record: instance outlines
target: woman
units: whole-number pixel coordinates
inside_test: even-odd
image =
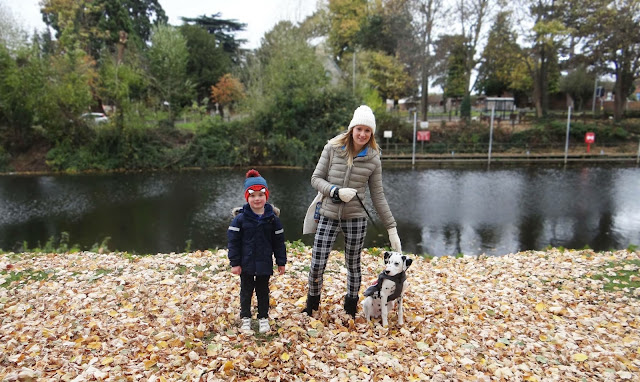
[[[332,138],[325,146],[311,179],[312,186],[324,196],[319,211],[319,219],[314,241],[309,279],[309,287],[305,312],[310,316],[314,310],[318,310],[324,273],[328,257],[340,229],[343,233],[345,240],[345,258],[348,272],[347,291],[344,302],[344,310],[355,318],[361,279],[361,267],[360,256],[366,234],[367,214],[360,200],[364,199],[366,189],[368,185],[373,204],[388,232],[391,246],[395,251],[401,251],[401,244],[397,233],[396,224],[388,205],[383,190],[380,151],[374,137],[376,126],[374,114],[368,106],[362,105],[356,109],[347,132]]]

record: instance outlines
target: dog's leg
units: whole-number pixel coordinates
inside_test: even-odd
[[[381,294],[381,302],[380,300],[381,307],[381,311],[382,323],[384,327],[388,327],[388,301],[387,303],[388,296],[385,294]]]
[[[398,307],[398,323],[399,325],[403,325],[403,298],[401,294],[398,298],[398,303],[397,301]]]

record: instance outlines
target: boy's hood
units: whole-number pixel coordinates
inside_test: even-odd
[[[244,206],[239,206],[241,207],[234,207],[231,211],[231,213],[232,217],[236,217],[239,214],[243,212]],[[271,205],[274,214],[279,217],[280,213],[280,209],[272,205]]]

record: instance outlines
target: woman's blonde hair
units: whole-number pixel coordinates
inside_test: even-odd
[[[333,146],[340,147],[345,147],[347,154],[347,163],[349,167],[353,165],[353,159],[360,153],[356,151],[355,145],[353,141],[353,128],[356,126],[352,126],[347,132],[340,134],[329,141]],[[380,149],[375,139],[375,135],[372,133],[369,141],[365,146],[370,148],[379,152]]]

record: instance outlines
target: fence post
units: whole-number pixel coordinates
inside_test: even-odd
[[[418,113],[414,112],[413,135],[413,141],[412,160],[412,168],[415,164],[415,160],[416,144],[416,130],[417,118],[417,114]]]
[[[492,106],[491,112],[490,129],[490,139],[488,153],[488,163],[490,166],[491,160],[492,147],[493,127],[494,121],[495,105],[495,101]]]
[[[566,137],[565,146],[564,165],[568,164],[567,163],[568,149],[569,141],[570,125],[571,115],[571,111],[572,107],[570,106],[569,105],[568,110],[567,124]]]

